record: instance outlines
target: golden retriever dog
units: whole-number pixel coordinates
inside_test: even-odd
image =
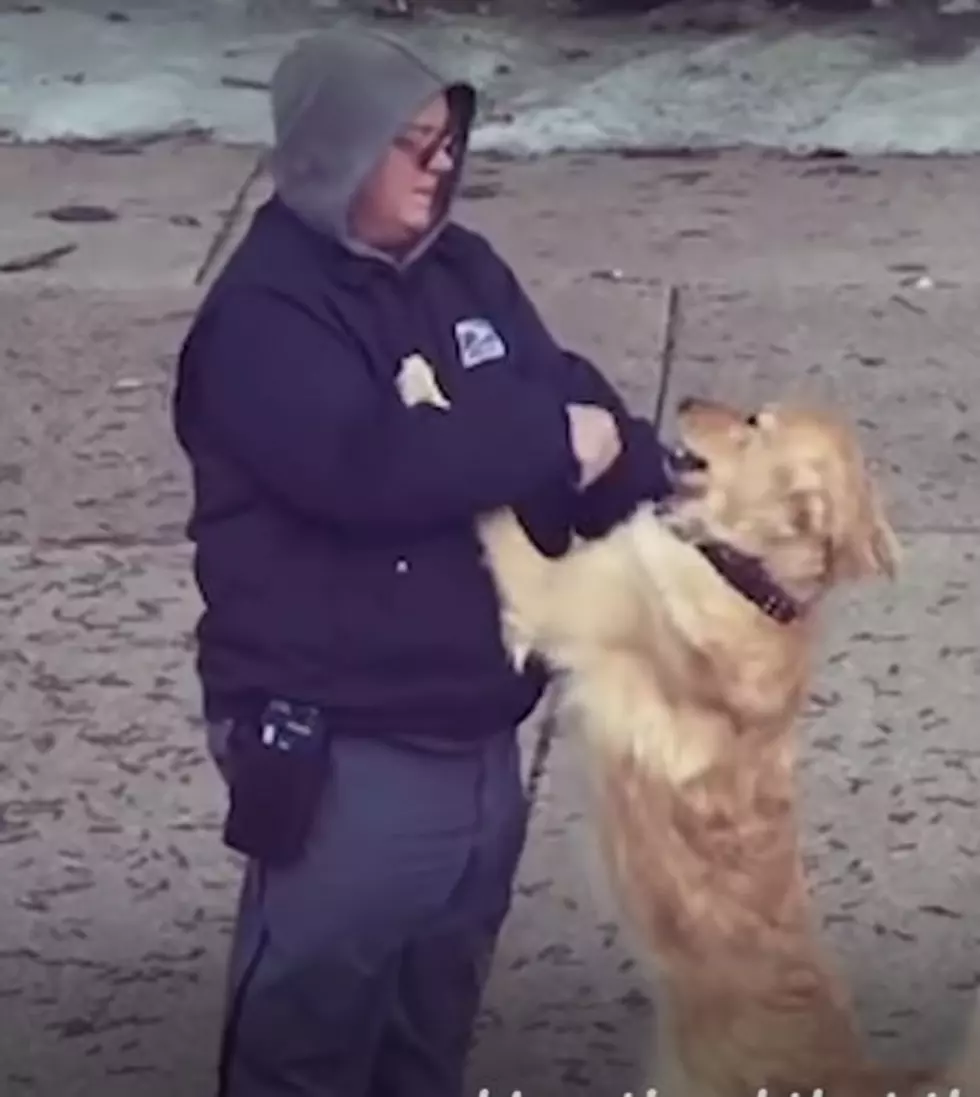
[[[558,673],[565,710],[577,717],[599,784],[598,834],[614,891],[659,972],[661,988],[654,1084],[662,1097],[810,1097],[873,1097],[980,1092],[980,1029],[972,1020],[963,1055],[955,1064],[911,1070],[871,1062],[844,981],[825,957],[811,913],[799,849],[794,787],[795,721],[807,696],[822,603],[840,584],[896,575],[899,548],[853,432],[833,416],[815,410],[772,404],[749,416],[717,403],[691,399],[681,403],[677,420],[684,449],[673,463],[676,494],[665,504],[645,505],[601,540],[578,543],[559,560],[540,556],[509,510],[481,518],[478,530],[500,595],[504,635],[516,662],[536,651]]]

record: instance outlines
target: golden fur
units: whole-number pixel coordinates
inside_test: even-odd
[[[661,973],[656,1077],[645,1081],[667,1097],[752,1097],[765,1087],[770,1097],[823,1090],[825,1097],[873,1097],[950,1092],[980,1095],[980,1058],[973,1024],[959,1064],[916,1071],[877,1065],[868,1058],[845,984],[825,958],[812,920],[796,836],[793,725],[808,692],[819,605],[839,583],[896,574],[899,548],[853,433],[830,415],[783,406],[768,406],[754,418],[703,400],[682,403],[678,426],[686,448],[706,461],[706,468],[678,476],[678,495],[666,508],[646,505],[600,541],[578,543],[560,560],[539,555],[509,510],[484,518],[479,533],[502,600],[504,633],[516,661],[538,651],[562,674],[564,704],[578,716],[602,791],[599,830],[604,856],[617,895]],[[802,607],[799,617],[784,625],[767,616],[718,573],[696,546],[705,541],[723,542],[761,561],[769,576]]]

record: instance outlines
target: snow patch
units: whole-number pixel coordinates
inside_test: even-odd
[[[927,153],[980,151],[980,49],[956,63],[932,66],[908,63],[884,72],[868,38],[836,39],[801,32],[774,42],[751,32],[701,47],[678,47],[632,60],[564,95],[559,102],[543,103],[537,90],[511,103],[511,118],[483,126],[473,143],[480,148],[539,154],[558,148],[577,150],[629,147],[723,147],[747,144],[803,150],[829,146],[857,153],[904,152]]]
[[[498,20],[445,16],[384,28],[450,61],[453,73],[472,79],[484,94],[484,112],[473,138],[474,148],[524,154],[631,147],[712,147],[751,144],[798,149],[831,146],[854,152],[980,152],[980,49],[957,61],[925,65],[887,59],[879,42],[866,35],[751,32],[718,38],[638,31],[634,21],[619,35],[600,36],[570,22],[550,36]],[[200,129],[227,143],[265,144],[271,133],[265,85],[280,55],[314,24],[258,28],[213,2],[208,16],[134,8],[128,23],[82,9],[0,14],[0,128],[14,140],[115,139]],[[320,15],[318,22],[356,22],[355,16]]]
[[[934,67],[906,63],[890,71],[871,73],[853,88],[840,108],[807,135],[814,144],[845,148],[856,153],[906,153],[928,155],[945,152],[974,153],[980,150],[980,49],[975,49],[970,55],[956,62]]]

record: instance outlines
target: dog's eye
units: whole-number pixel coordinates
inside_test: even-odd
[[[745,424],[750,428],[754,428],[758,427],[759,423],[757,414],[752,414],[747,416],[745,420]]]

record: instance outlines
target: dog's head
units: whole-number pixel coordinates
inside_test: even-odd
[[[809,597],[841,581],[880,575],[895,577],[900,550],[855,435],[843,422],[824,412],[779,404],[768,405],[749,415],[718,403],[689,397],[678,406],[678,422],[682,446],[672,464],[677,494],[674,509],[693,518],[706,534],[761,559],[775,580]]]

